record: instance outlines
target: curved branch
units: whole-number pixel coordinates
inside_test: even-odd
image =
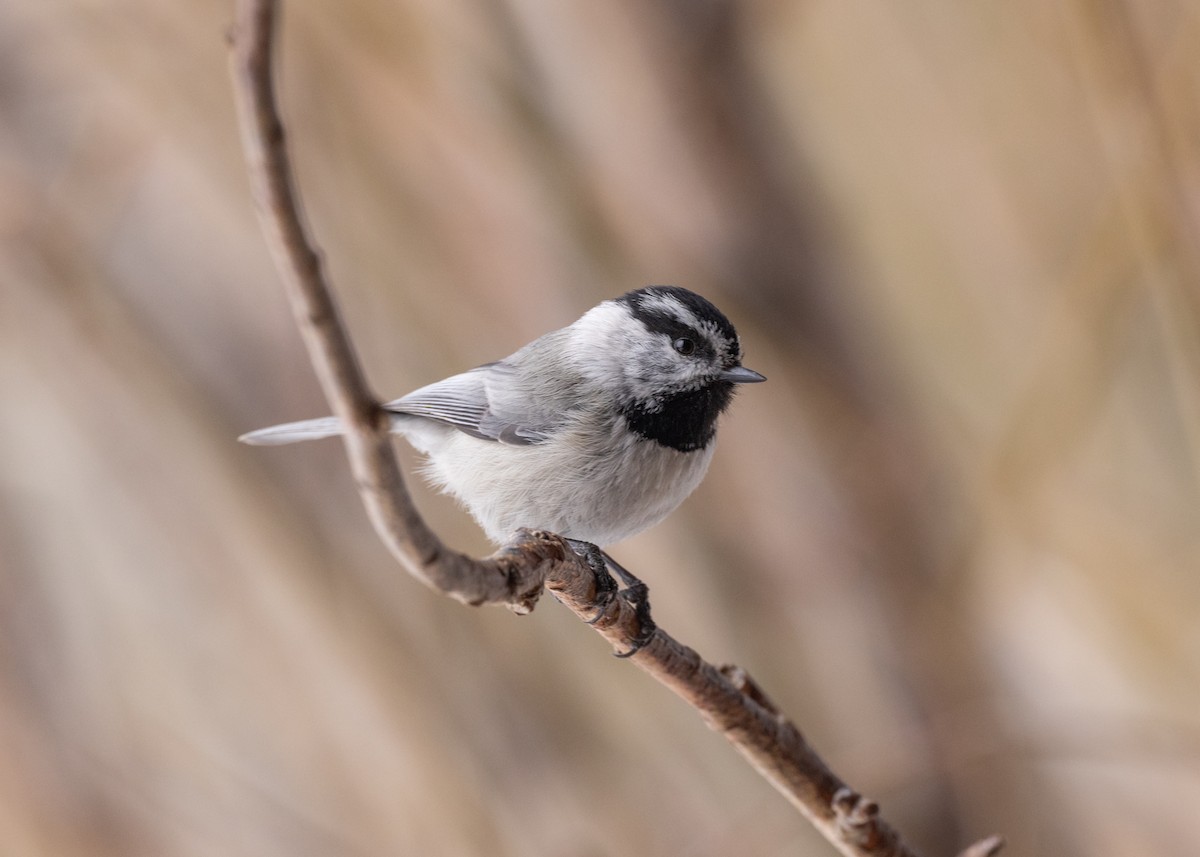
[[[243,143],[259,218],[325,397],[346,428],[344,439],[354,478],[376,531],[402,566],[426,585],[468,604],[503,604],[520,613],[532,610],[544,588],[551,590],[568,609],[587,621],[619,651],[636,648],[635,641],[649,639],[630,660],[689,703],[820,830],[841,853],[850,857],[916,857],[878,813],[877,806],[851,789],[826,766],[799,732],[740,667],[715,667],[653,624],[646,610],[639,611],[632,599],[611,597],[590,567],[555,534],[528,532],[494,556],[479,560],[449,549],[419,516],[405,486],[379,402],[371,393],[302,218],[273,85],[272,55],[277,3],[273,0],[240,0],[233,37],[235,86]],[[972,846],[963,855],[994,854],[999,847],[993,839]]]

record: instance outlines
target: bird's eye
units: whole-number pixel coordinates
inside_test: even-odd
[[[687,356],[693,354],[696,347],[694,341],[685,337],[681,337],[674,340],[672,345],[675,350],[682,355]]]

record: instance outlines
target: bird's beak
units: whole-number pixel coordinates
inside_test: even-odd
[[[721,380],[737,384],[744,383],[756,383],[765,381],[767,379],[763,375],[750,369],[740,366],[736,366],[723,372],[719,377]]]

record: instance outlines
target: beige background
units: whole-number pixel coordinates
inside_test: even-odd
[[[1185,1],[578,3],[347,0],[289,4],[282,89],[308,212],[376,390],[387,397],[501,355],[606,298],[646,283],[682,283],[711,296],[739,325],[750,364],[771,379],[739,395],[706,484],[670,521],[613,552],[650,582],[660,622],[714,661],[736,660],[756,675],[834,765],[930,856],[998,830],[1016,855],[1196,855],[1200,840],[1200,8]],[[241,431],[325,412],[255,223],[237,141],[224,40],[232,9],[218,0],[5,0],[0,9],[0,853],[7,855],[687,855],[830,854],[795,813],[686,708],[550,602],[528,618],[454,605],[403,576],[368,529],[336,442],[267,450],[236,445]],[[483,550],[476,528],[450,504],[423,492],[420,503],[454,545]]]

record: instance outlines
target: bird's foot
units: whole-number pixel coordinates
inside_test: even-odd
[[[633,610],[637,620],[638,632],[627,651],[615,653],[617,657],[628,658],[645,646],[653,636],[656,628],[651,616],[648,586],[609,555],[593,544],[577,540],[567,539],[574,551],[586,561],[596,577],[597,593],[597,611],[585,621],[589,624],[595,624],[606,614],[614,598],[622,598]],[[609,573],[610,569],[625,587],[619,590],[613,577]]]
[[[651,617],[648,586],[605,552],[600,551],[607,565],[617,576],[626,587],[618,594],[634,609],[638,623],[639,631],[627,651],[616,653],[616,657],[627,658],[633,655],[648,643],[654,634],[656,627]]]
[[[632,639],[628,650],[614,653],[617,658],[627,658],[632,656],[644,647],[653,637],[656,631],[656,626],[651,616],[647,585],[633,577],[636,582],[618,593],[618,597],[623,599],[634,608],[639,631]]]
[[[595,578],[597,608],[595,613],[584,621],[591,626],[603,617],[618,591],[618,584],[609,573],[604,552],[597,546],[591,543],[573,539],[565,539],[575,552],[587,563]]]

